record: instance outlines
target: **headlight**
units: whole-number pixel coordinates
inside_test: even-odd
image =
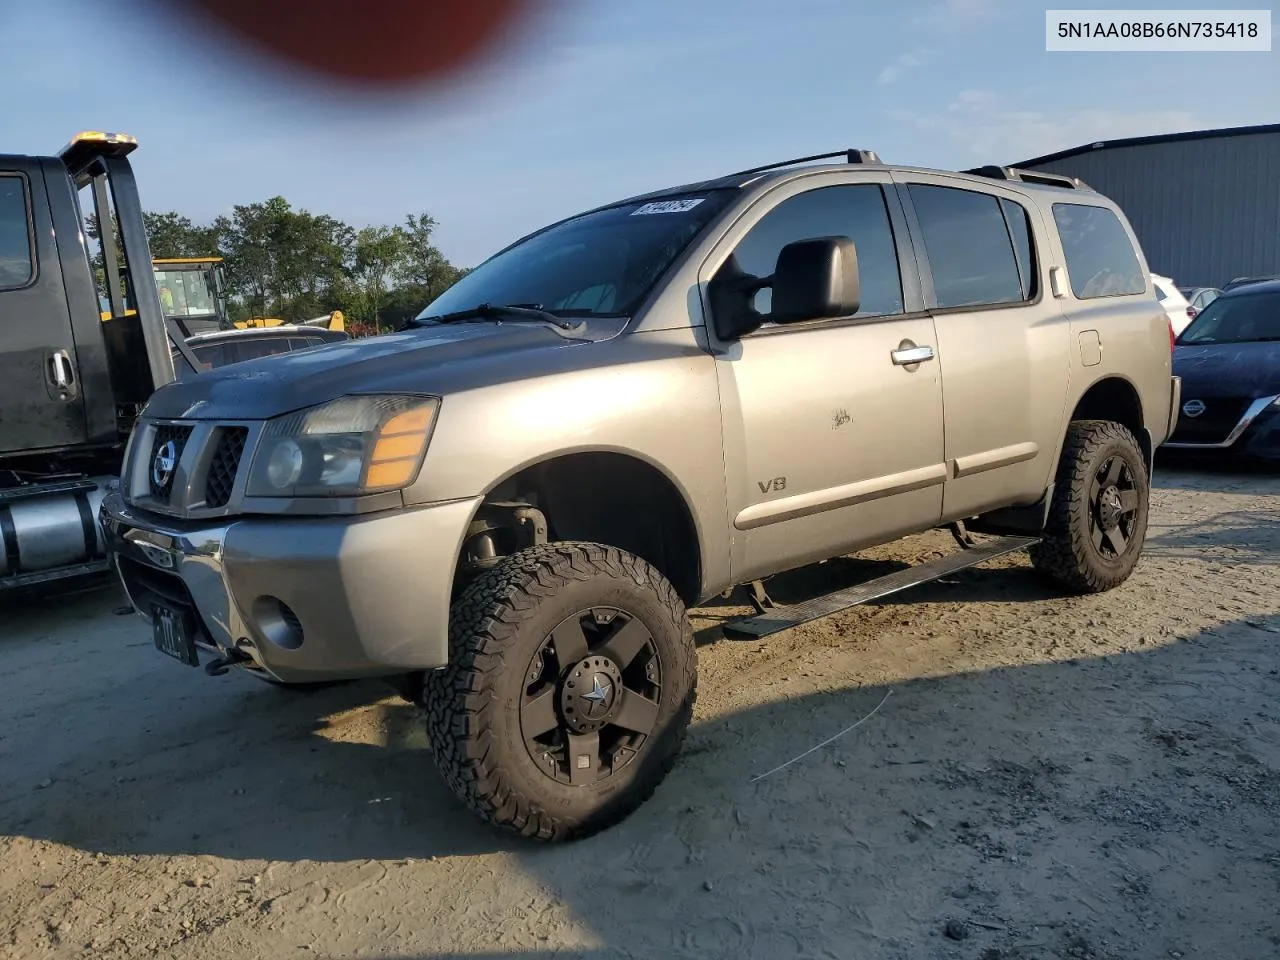
[[[266,422],[252,463],[246,493],[252,497],[302,497],[351,496],[403,488],[416,479],[440,402],[435,398],[380,396],[348,397]]]

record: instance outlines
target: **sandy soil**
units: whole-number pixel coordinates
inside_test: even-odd
[[[687,754],[654,799],[625,824],[581,844],[549,849],[512,842],[474,822],[436,778],[416,711],[368,684],[297,694],[234,675],[214,680],[162,658],[137,620],[113,615],[115,589],[0,601],[0,957],[236,957],[603,957],[1062,958],[1280,958],[1280,477],[1163,472],[1158,476],[1148,553],[1130,584],[1106,596],[1064,601],[1041,588],[1020,556],[757,643],[723,641],[714,623],[733,609],[700,610],[701,699]],[[778,598],[792,599],[949,546],[933,534],[854,560],[836,562],[775,581]],[[774,775],[751,781],[873,711],[859,728]]]

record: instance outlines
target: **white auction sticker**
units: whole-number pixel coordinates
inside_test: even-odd
[[[648,202],[637,209],[630,215],[641,215],[688,212],[702,202],[704,198],[688,199]]]
[[[1161,10],[1046,10],[1046,51],[1103,52],[1270,52],[1272,15],[1270,10],[1207,10],[1185,9]]]

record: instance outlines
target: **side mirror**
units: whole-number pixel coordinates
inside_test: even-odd
[[[772,281],[772,302],[769,320],[780,325],[808,320],[847,316],[857,313],[860,305],[860,284],[856,248],[851,238],[841,236],[816,238],[790,243],[780,251]]]

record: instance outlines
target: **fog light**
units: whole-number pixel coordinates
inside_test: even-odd
[[[252,617],[263,637],[273,645],[286,650],[295,650],[302,646],[305,636],[302,624],[296,613],[280,599],[272,596],[258,597],[252,607]]]

